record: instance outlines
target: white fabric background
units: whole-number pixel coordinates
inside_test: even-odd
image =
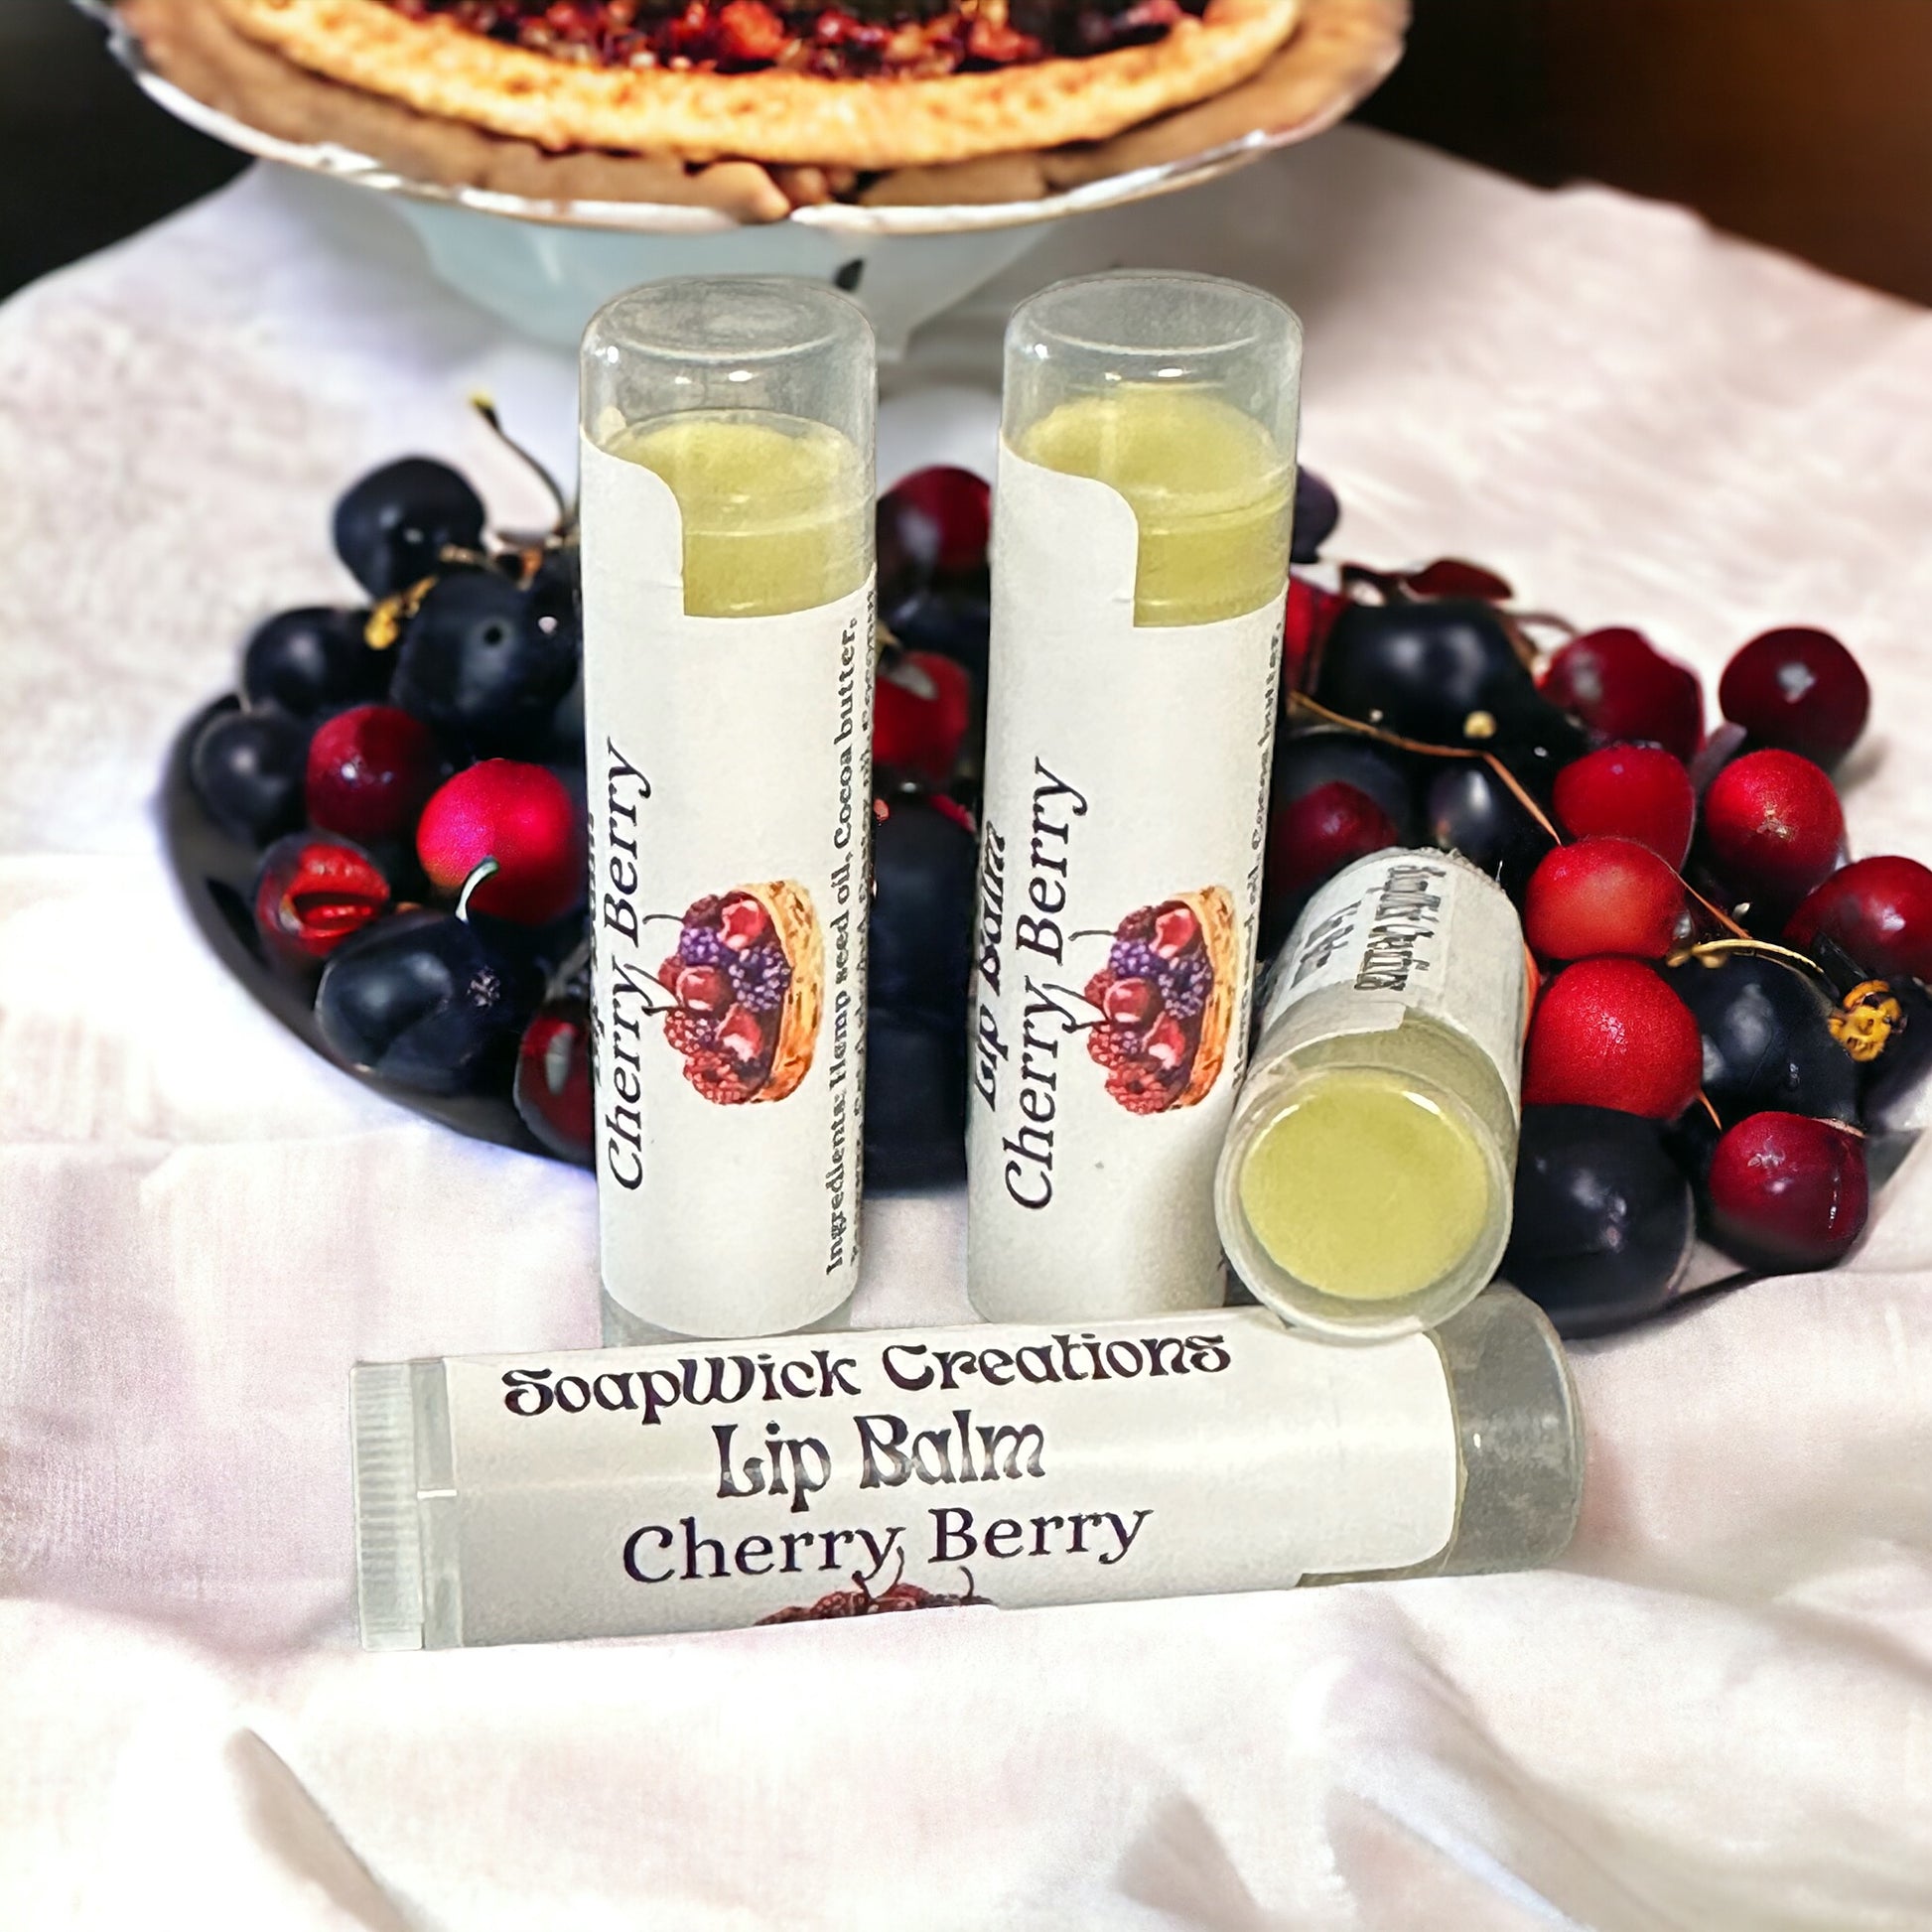
[[[1578,1356],[1593,1455],[1583,1534],[1559,1573],[1053,1612],[897,1618],[619,1645],[365,1658],[353,1643],[344,1376],[350,1359],[590,1343],[596,1326],[592,1193],[585,1176],[465,1142],[362,1094],[238,997],[190,929],[158,865],[150,801],[168,738],[189,708],[231,680],[238,636],[265,610],[346,589],[327,550],[327,505],[357,468],[419,445],[470,465],[509,515],[539,506],[463,409],[479,384],[559,461],[569,460],[573,372],[437,290],[386,213],[259,171],[201,207],[19,298],[0,315],[0,1923],[9,1928],[1870,1928],[1932,1925],[1932,1173],[1913,1162],[1852,1266],[1727,1298]],[[1849,806],[1858,848],[1932,853],[1932,789],[1919,737],[1932,695],[1932,318],[1711,236],[1685,215],[1591,191],[1545,196],[1348,129],[1217,188],[1060,233],[974,310],[927,334],[885,414],[882,481],[923,459],[990,457],[992,361],[1005,305],[1050,274],[1122,260],[1223,269],[1278,288],[1310,327],[1304,451],[1342,490],[1345,550],[1378,561],[1457,550],[1501,567],[1536,601],[1592,621],[1634,621],[1709,670],[1765,622],[1812,620],[1840,628],[1873,671],[1878,717]],[[958,1212],[945,1198],[873,1211],[866,1322],[960,1317]]]

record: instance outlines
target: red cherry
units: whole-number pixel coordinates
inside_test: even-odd
[[[1827,878],[1838,864],[1846,836],[1842,808],[1832,781],[1817,764],[1791,752],[1765,749],[1734,759],[1714,778],[1704,798],[1704,846],[1714,873],[1738,899],[1789,908]]]
[[[1805,626],[1768,630],[1741,647],[1725,668],[1718,692],[1724,717],[1743,727],[1756,743],[1800,754],[1830,770],[1861,736],[1869,710],[1869,688],[1863,672],[1846,646],[1829,632]]]
[[[1738,1259],[1768,1271],[1826,1269],[1843,1259],[1864,1231],[1870,1196],[1863,1141],[1841,1126],[1792,1113],[1763,1112],[1736,1123],[1717,1142],[1708,1180],[1712,1237]]]
[[[769,915],[760,900],[748,894],[732,894],[725,898],[720,910],[719,928],[724,944],[736,952],[744,952],[759,944],[768,935],[770,928]]]
[[[1163,959],[1175,959],[1194,942],[1200,931],[1198,919],[1191,909],[1183,904],[1169,906],[1157,914],[1154,921],[1153,948]]]
[[[585,1001],[567,998],[544,1006],[526,1027],[519,1048],[512,1090],[516,1111],[539,1141],[557,1155],[589,1165],[592,1158],[595,1129],[593,1095],[589,1057],[590,1016]]]
[[[1265,874],[1270,897],[1286,898],[1304,892],[1353,861],[1400,843],[1398,828],[1379,804],[1356,786],[1333,779],[1276,808],[1270,817]]]
[[[1702,1041],[1697,1022],[1684,1003],[1652,966],[1632,958],[1586,959],[1562,970],[1548,984],[1537,1007],[1526,1045],[1522,1098],[1525,1105],[1591,1105],[1660,1120],[1674,1120],[1695,1098],[1702,1074]]]
[[[1289,693],[1302,688],[1304,670],[1311,657],[1317,652],[1336,617],[1348,606],[1350,600],[1304,577],[1291,573],[1286,603],[1284,637],[1283,690]]]
[[[535,926],[550,923],[584,901],[587,883],[583,814],[560,779],[545,766],[494,758],[472,765],[447,781],[428,802],[417,830],[417,854],[432,883],[446,893],[456,893],[484,860],[494,859],[499,870],[476,889],[469,903],[479,911],[516,923]]]
[[[1524,895],[1524,934],[1533,951],[1544,958],[1573,961],[1604,953],[1661,959],[1671,950],[1685,901],[1684,890],[1673,869],[1648,847],[1624,838],[1594,837],[1550,851],[1534,871]]]
[[[426,724],[396,707],[368,703],[341,713],[320,725],[310,743],[306,774],[306,807],[312,824],[364,842],[405,836],[435,788],[442,766],[435,736]]]
[[[1639,630],[1620,626],[1595,630],[1573,639],[1557,651],[1542,675],[1541,686],[1546,697],[1578,717],[1596,734],[1609,740],[1653,741],[1687,762],[1696,753],[1703,738],[1701,689],[1696,674],[1688,667],[1662,655]]]
[[[953,466],[930,466],[904,477],[880,498],[877,514],[883,549],[901,555],[920,581],[971,576],[985,568],[990,535],[991,495],[989,484],[975,474]]]
[[[1461,559],[1444,558],[1403,576],[1402,582],[1413,596],[1426,599],[1468,599],[1506,605],[1514,595],[1511,585],[1494,572]]]
[[[759,1059],[764,1050],[762,1031],[757,1018],[742,1005],[734,1005],[718,1027],[718,1045],[733,1059],[742,1064],[749,1064]]]
[[[1162,1004],[1159,989],[1150,981],[1140,978],[1129,978],[1116,981],[1106,989],[1100,1003],[1108,1021],[1128,1028],[1139,1028],[1146,1025]]]
[[[1876,977],[1900,975],[1932,980],[1932,870],[1914,859],[1897,856],[1876,856],[1854,862],[1826,879],[1804,899],[1785,928],[1785,937],[1796,946],[1809,949],[1821,935],[1836,941],[1866,972]]]
[[[1650,848],[1674,869],[1681,869],[1689,852],[1697,803],[1687,768],[1674,755],[1656,746],[1612,745],[1594,751],[1567,765],[1557,775],[1554,788],[1554,807],[1565,828],[1578,837],[1604,835],[1631,839]]]
[[[1144,1043],[1144,1054],[1158,1067],[1170,1071],[1179,1066],[1187,1051],[1185,1035],[1171,1013],[1164,1012],[1151,1029]]]
[[[325,959],[344,941],[388,909],[391,894],[387,879],[369,856],[352,845],[307,833],[293,833],[276,842],[264,856],[252,903],[256,927],[270,953],[294,965]]]
[[[897,652],[882,663],[876,683],[873,747],[875,763],[884,770],[903,772],[934,786],[945,784],[955,768],[970,726],[973,686],[969,672],[955,660],[928,651]]]
[[[735,996],[732,981],[728,973],[714,965],[687,966],[676,974],[674,985],[675,994],[681,1005],[689,1011],[702,1015],[725,1013],[732,1006]]]

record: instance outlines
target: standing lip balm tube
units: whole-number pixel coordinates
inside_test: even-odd
[[[1008,329],[1002,443],[995,499],[989,728],[970,1049],[968,1273],[972,1305],[991,1320],[1090,1318],[1218,1305],[1226,1286],[1213,1210],[1213,1171],[1245,1059],[1292,512],[1300,325],[1280,302],[1242,285],[1192,275],[1119,274],[1062,283],[1023,304]]]
[[[876,378],[872,333],[860,309],[823,285],[772,279],[711,278],[653,284],[612,302],[589,325],[581,362],[582,515],[600,1252],[606,1339],[763,1333],[806,1325],[840,1308],[856,1287],[861,1178],[873,671],[873,461]]]
[[[1519,1115],[1520,1050],[1530,989],[1522,931],[1514,907],[1494,881],[1442,851],[1379,851],[1347,867],[1310,899],[1269,976],[1253,1065],[1235,1111],[1215,1182],[1220,1231],[1236,1272],[1261,1301],[1289,1319],[1344,1339],[1384,1338],[1443,1321],[1489,1283],[1508,1241]]]
[[[357,1366],[351,1376],[359,1617],[365,1646],[391,1649],[639,1635],[984,1602],[1023,1607],[1288,1587],[1364,1576],[1466,1574],[1549,1563],[1569,1542],[1585,1470],[1581,1424],[1562,1349],[1542,1312],[1512,1290],[1495,1290],[1432,1334],[1347,1350],[1293,1332],[1264,1309],[1222,1310],[1086,1326],[921,1329],[768,1341]]]

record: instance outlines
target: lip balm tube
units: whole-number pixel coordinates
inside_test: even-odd
[[[1311,897],[1270,973],[1255,1055],[1217,1169],[1216,1203],[1221,1235],[1234,1269],[1259,1300],[1290,1320],[1340,1338],[1391,1337],[1452,1316],[1488,1284],[1508,1242],[1519,1118],[1521,1044],[1530,991],[1520,921],[1500,887],[1464,862],[1439,851],[1383,850],[1346,868]]]
[[[830,288],[803,281],[725,277],[655,283],[617,299],[590,323],[581,360],[582,556],[594,960],[593,1051],[604,1327],[607,1341],[661,1334],[742,1335],[804,1327],[847,1302],[858,1278],[872,730],[875,349],[863,312]]]
[[[1213,1172],[1246,1054],[1293,497],[1301,327],[1279,301],[1236,283],[1189,275],[1117,274],[1061,283],[1021,306],[1008,329],[1002,440],[994,511],[990,708],[970,1042],[968,1274],[972,1305],[989,1319],[1086,1319],[1219,1305],[1226,1281],[1213,1215]]]
[[[404,1649],[650,1634],[983,1602],[1022,1607],[1270,1588],[1355,1578],[1476,1573],[1551,1563],[1569,1543],[1581,1500],[1585,1452],[1578,1405],[1561,1346],[1541,1311],[1512,1290],[1496,1289],[1431,1335],[1340,1349],[1289,1329],[1265,1309],[1241,1308],[1071,1328],[984,1327],[844,1333],[819,1346],[793,1340],[356,1366],[351,1376],[359,1618],[366,1647]]]

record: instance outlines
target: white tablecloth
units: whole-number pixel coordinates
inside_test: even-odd
[[[1763,1285],[1578,1356],[1592,1449],[1585,1527],[1558,1573],[1047,1612],[895,1618],[617,1645],[365,1657],[353,1645],[344,1378],[350,1360],[592,1342],[596,1265],[589,1179],[425,1125],[338,1077],[238,995],[190,928],[158,864],[151,798],[170,732],[232,673],[237,637],[259,613],[346,589],[326,547],[327,506],[357,468],[418,445],[470,465],[509,514],[539,505],[464,411],[471,388],[493,389],[513,424],[567,462],[573,371],[438,290],[384,210],[260,171],[184,215],[16,299],[0,322],[0,1926],[66,1928],[1864,1928],[1932,1925],[1932,1171],[1908,1167],[1852,1266]],[[1710,235],[1688,216],[1590,190],[1543,196],[1371,134],[1347,130],[1220,186],[1057,234],[971,313],[930,332],[891,386],[881,476],[940,455],[987,460],[997,326],[1012,297],[1053,274],[1118,261],[1216,268],[1278,288],[1309,324],[1305,455],[1340,485],[1345,550],[1375,560],[1458,550],[1502,567],[1535,601],[1595,621],[1632,621],[1709,670],[1763,623],[1812,620],[1840,628],[1872,670],[1878,714],[1849,808],[1858,847],[1932,853],[1932,781],[1918,734],[1932,704],[1932,318]],[[949,1198],[872,1210],[865,1322],[960,1316],[959,1214]]]

